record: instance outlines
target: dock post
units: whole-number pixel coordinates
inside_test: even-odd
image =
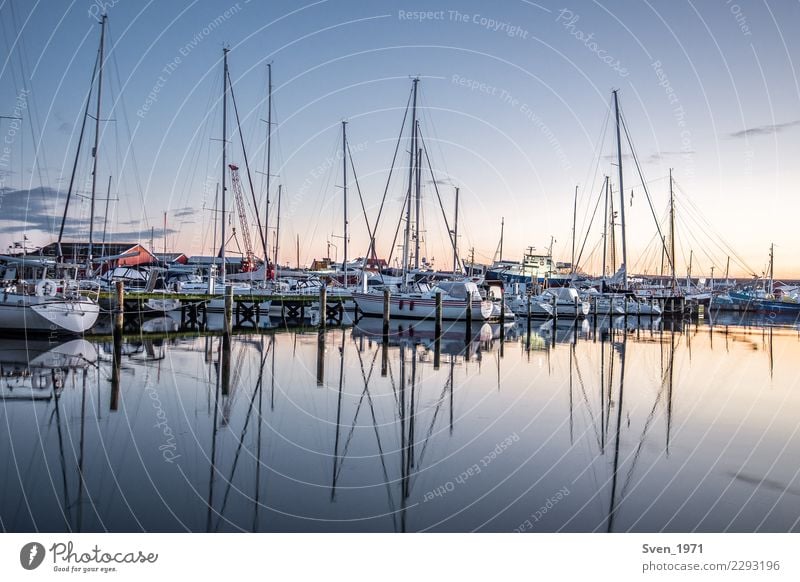
[[[385,287],[383,291],[383,334],[385,337],[388,336],[390,324],[390,301],[391,293],[388,287]]]
[[[115,283],[116,289],[116,304],[114,314],[113,330],[115,335],[119,335],[121,337],[123,328],[124,314],[124,285],[123,281],[118,281]]]
[[[470,294],[467,298],[466,309],[465,316],[466,314],[465,325],[465,361],[469,361],[469,352],[471,345],[473,336],[472,335],[472,297]]]
[[[320,316],[319,325],[322,330],[325,330],[327,326],[327,285],[320,286],[319,299],[319,310]]]
[[[501,293],[500,312],[500,323],[501,325],[500,332],[501,343],[504,337],[505,311],[505,293],[504,288],[501,284],[500,289]]]
[[[557,325],[558,315],[558,309],[557,300],[555,295],[551,295],[551,302],[553,310],[554,327],[556,323]]]
[[[438,340],[442,332],[443,307],[442,306],[442,293],[435,293],[435,336]]]
[[[434,370],[438,370],[440,368],[441,346],[442,323],[443,315],[442,293],[435,293],[435,328],[434,351]]]
[[[224,335],[230,336],[232,332],[232,322],[233,300],[233,289],[232,285],[226,285],[224,299]]]
[[[574,299],[575,309],[575,320],[579,319],[580,315],[579,310],[579,297],[576,296]]]

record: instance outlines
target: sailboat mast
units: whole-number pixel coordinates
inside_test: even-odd
[[[577,209],[577,205],[578,185],[576,185],[575,190],[573,208],[572,240],[571,263],[571,272],[573,275],[576,271],[575,258],[575,247],[576,229]]]
[[[620,128],[620,116],[617,90],[613,90],[615,111],[618,171],[620,202],[620,222],[622,237],[622,265],[624,265],[623,278],[623,286],[627,289],[628,284],[627,267],[628,269],[627,257],[625,219],[625,207],[623,177],[622,152]]]
[[[615,216],[613,198],[613,189],[610,189],[609,203],[610,219],[609,217],[610,225],[610,249],[611,269],[613,272],[616,268],[616,243]]]
[[[499,261],[502,262],[503,258],[504,235],[504,217],[501,217],[501,231],[500,235],[499,256]]]
[[[606,272],[607,242],[608,220],[608,215],[609,211],[608,207],[609,201],[609,177],[605,175],[605,191],[604,214],[605,218],[604,222],[603,239],[602,273],[603,288],[605,282]]]
[[[673,189],[672,168],[670,168],[669,173],[670,199],[670,258],[672,278],[672,282],[673,294],[677,286],[676,271],[675,242],[675,217],[674,196]]]
[[[219,188],[219,181],[216,185],[215,193],[214,208],[214,212],[212,216],[213,232],[212,252],[212,256],[219,254],[220,250],[217,246],[217,218],[218,210]]]
[[[725,274],[725,278],[726,288],[727,288],[729,280],[729,272],[730,260],[730,256],[727,257],[727,258]]]
[[[276,224],[276,230],[274,247],[274,261],[273,261],[276,277],[277,275],[277,271],[280,235],[281,202],[282,194],[282,184],[279,184],[278,191],[277,209]]]
[[[415,269],[419,269],[420,243],[420,225],[421,203],[421,177],[422,155],[422,148],[417,148],[415,191],[415,233],[414,237],[415,241]],[[417,129],[415,134],[419,140],[419,122],[417,122]]]
[[[109,206],[110,200],[110,193],[111,187],[112,177],[113,176],[109,175],[107,190],[104,218],[103,233],[101,247],[101,256],[105,256],[105,245],[107,229],[108,213]]]
[[[347,264],[348,258],[348,222],[347,199],[347,149],[346,126],[347,122],[342,120],[342,141],[343,185],[343,234],[344,238],[343,247],[343,269],[344,277],[343,281],[346,289],[348,282]]]
[[[689,293],[691,284],[691,276],[693,257],[693,251],[694,250],[690,249],[690,257],[688,266],[687,271],[686,288],[686,292]]]
[[[222,131],[222,176],[221,199],[221,246],[220,255],[222,264],[221,267],[221,281],[224,288],[226,276],[226,255],[225,251],[226,239],[226,224],[225,220],[226,198],[227,138],[227,124],[228,64],[227,58],[229,50],[228,48],[223,48],[223,108]]]
[[[271,163],[271,145],[272,123],[272,76],[271,63],[267,63],[268,75],[268,102],[267,123],[266,182],[266,192],[264,238],[268,243],[269,215],[270,195]],[[268,273],[269,269],[265,267],[265,280],[269,277]],[[268,263],[268,254],[264,259]]]
[[[417,97],[417,90],[419,78],[414,78],[412,82],[412,107],[411,136],[408,184],[408,190],[406,200],[406,225],[404,234],[403,257],[403,262],[402,266],[403,278],[402,285],[406,286],[406,274],[409,264],[411,216],[411,199],[413,188],[415,172],[414,171],[416,152],[416,119]]]
[[[101,18],[101,32],[98,63],[98,92],[96,106],[94,143],[92,155],[93,161],[91,191],[89,235],[88,252],[88,270],[92,269],[93,249],[94,219],[96,195],[97,167],[98,163],[100,123],[102,88],[102,83],[104,59],[104,43],[107,15],[103,14]]]
[[[455,274],[458,263],[458,254],[457,250],[458,238],[458,228],[459,206],[459,189],[457,186],[455,189],[455,213],[453,235],[453,273]],[[459,273],[461,270],[459,267]]]
[[[768,293],[772,294],[774,290],[774,242],[770,247],[770,253],[769,258],[770,256],[769,271],[769,286]]]
[[[89,109],[94,85],[94,81],[99,63],[97,61],[94,68],[86,101],[79,135],[68,188],[57,241],[57,263],[63,263],[63,256],[62,243],[65,225],[76,175],[81,150],[84,138]]]

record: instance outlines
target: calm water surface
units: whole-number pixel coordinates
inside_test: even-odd
[[[501,345],[498,326],[475,327],[468,335],[461,325],[447,331],[437,348],[432,328],[394,329],[385,345],[378,320],[353,328],[304,333],[289,330],[235,337],[227,347],[220,337],[127,338],[115,368],[113,344],[78,340],[66,342],[0,340],[2,370],[0,528],[12,531],[800,531],[800,387],[797,380],[800,337],[797,326],[747,322],[683,324],[617,321],[547,324],[509,326]]]

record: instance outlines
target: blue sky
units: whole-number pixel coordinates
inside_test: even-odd
[[[721,271],[730,245],[736,253],[733,271],[762,271],[770,242],[775,242],[777,270],[785,276],[800,276],[796,230],[798,169],[794,158],[800,144],[798,42],[790,24],[800,22],[800,2],[539,2],[362,2],[339,0],[312,2],[136,2],[129,0],[4,2],[0,5],[6,54],[1,70],[0,115],[12,115],[24,99],[22,126],[3,119],[0,131],[10,151],[0,161],[4,191],[0,245],[20,239],[23,231],[39,245],[53,239],[54,216],[60,216],[75,149],[82,110],[97,49],[99,29],[93,16],[106,6],[110,24],[102,119],[98,193],[104,199],[109,173],[113,178],[109,231],[118,238],[150,240],[151,226],[161,249],[163,213],[167,212],[169,249],[210,253],[215,185],[220,180],[221,47],[230,46],[229,63],[252,169],[263,172],[266,103],[266,62],[273,62],[275,133],[272,198],[282,184],[281,257],[294,263],[295,238],[300,237],[302,263],[325,254],[327,241],[341,248],[342,213],[341,168],[336,158],[341,120],[345,118],[370,222],[376,216],[413,75],[421,75],[422,130],[428,142],[445,208],[452,214],[454,184],[461,188],[461,253],[474,246],[477,259],[491,260],[498,243],[501,216],[506,218],[505,258],[517,258],[531,244],[542,250],[555,238],[554,253],[561,261],[570,259],[573,191],[579,185],[579,247],[606,173],[617,183],[612,126],[604,127],[612,89],[619,89],[623,111],[658,217],[667,208],[668,170],[672,166],[678,188],[678,272],[685,272],[690,249],[694,251],[694,272]],[[653,272],[655,222],[627,147],[624,162],[630,269]],[[425,254],[443,268],[451,263],[440,209],[428,177],[424,190]],[[404,189],[401,171],[393,183],[378,233],[380,255],[388,256]],[[364,254],[368,238],[356,196],[350,189],[351,254]],[[69,237],[85,237],[89,201],[80,197],[70,206]],[[581,262],[588,269],[599,267],[600,230],[596,219]],[[79,192],[87,192],[91,161],[85,148],[78,165]],[[243,162],[237,134],[230,132],[229,160]],[[262,177],[255,176],[257,197],[263,201]],[[96,214],[101,222],[105,203],[100,201]]]

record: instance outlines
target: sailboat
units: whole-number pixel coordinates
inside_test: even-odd
[[[273,267],[269,264],[266,240],[255,200],[246,151],[243,140],[237,105],[228,65],[229,48],[223,48],[222,138],[221,211],[219,220],[221,235],[219,253],[221,272],[218,277],[211,269],[207,282],[182,284],[181,292],[188,293],[208,291],[212,295],[219,285],[224,289],[229,285],[237,301],[246,308],[253,308],[256,303],[262,312],[268,313],[272,303],[268,297],[275,291],[265,285],[256,286],[256,282],[262,282],[274,275]],[[238,132],[240,137],[246,172],[251,193],[260,237],[265,257],[264,263],[257,269],[248,223],[244,189],[241,182],[238,165],[227,162],[227,145],[228,97],[230,93]],[[226,200],[226,175],[230,176],[232,190],[241,228],[246,251],[242,261],[243,266],[242,273],[236,275],[227,273],[226,246],[227,205]],[[207,300],[206,307],[207,313],[224,313],[225,297],[215,296]],[[180,317],[180,305],[169,311],[169,316],[175,318]],[[217,244],[215,227],[214,236],[215,249]]]
[[[81,295],[75,282],[47,278],[48,267],[47,263],[37,258],[23,258],[1,257],[6,262],[5,278],[14,277],[13,273],[19,271],[39,271],[41,276],[30,281],[21,279],[12,281],[7,281],[0,294],[0,331],[16,333],[54,333],[80,334],[91,328],[99,317],[99,306],[95,299]]]
[[[410,139],[411,143],[407,192],[405,202],[405,224],[400,292],[391,294],[389,301],[389,314],[391,318],[413,319],[418,320],[436,318],[437,295],[441,297],[442,315],[443,320],[464,320],[470,316],[478,320],[486,320],[498,316],[493,301],[484,300],[476,283],[467,280],[437,282],[429,285],[425,283],[408,283],[413,274],[409,272],[412,235],[412,207],[416,206],[415,233],[415,268],[419,269],[419,220],[422,156],[422,143],[417,114],[417,97],[419,78],[413,78],[412,83]],[[382,316],[384,311],[384,291],[373,289],[367,291],[366,277],[362,277],[363,291],[353,293],[353,298],[360,311],[366,316]]]
[[[3,264],[2,289],[0,296],[0,330],[21,334],[36,333],[81,334],[93,327],[99,317],[99,306],[96,299],[82,295],[77,281],[69,278],[48,278],[49,273],[55,275],[58,270],[65,271],[61,249],[61,244],[70,196],[75,177],[74,167],[58,239],[59,259],[55,262],[25,255],[17,256],[0,256],[0,260]],[[104,13],[100,21],[101,29],[99,49],[91,86],[97,73],[98,91],[96,105],[92,182],[92,215],[93,219],[99,143],[99,129],[105,33],[107,17]],[[86,104],[83,125],[76,155],[76,166],[91,98],[91,89]],[[89,265],[91,268],[92,229],[93,220],[90,220]]]
[[[603,188],[605,199],[603,246],[603,270],[599,292],[590,291],[583,294],[583,298],[589,302],[594,315],[615,315],[658,316],[662,315],[662,308],[654,301],[649,301],[633,293],[629,288],[629,279],[627,271],[627,241],[625,215],[625,204],[623,182],[623,170],[620,111],[618,93],[614,89],[613,96],[616,137],[616,149],[620,200],[619,211],[621,234],[622,260],[618,270],[612,278],[606,278],[606,255],[609,219],[613,221],[615,214],[613,210],[613,200],[610,195],[610,178],[606,176]],[[614,225],[612,221],[612,241]]]

